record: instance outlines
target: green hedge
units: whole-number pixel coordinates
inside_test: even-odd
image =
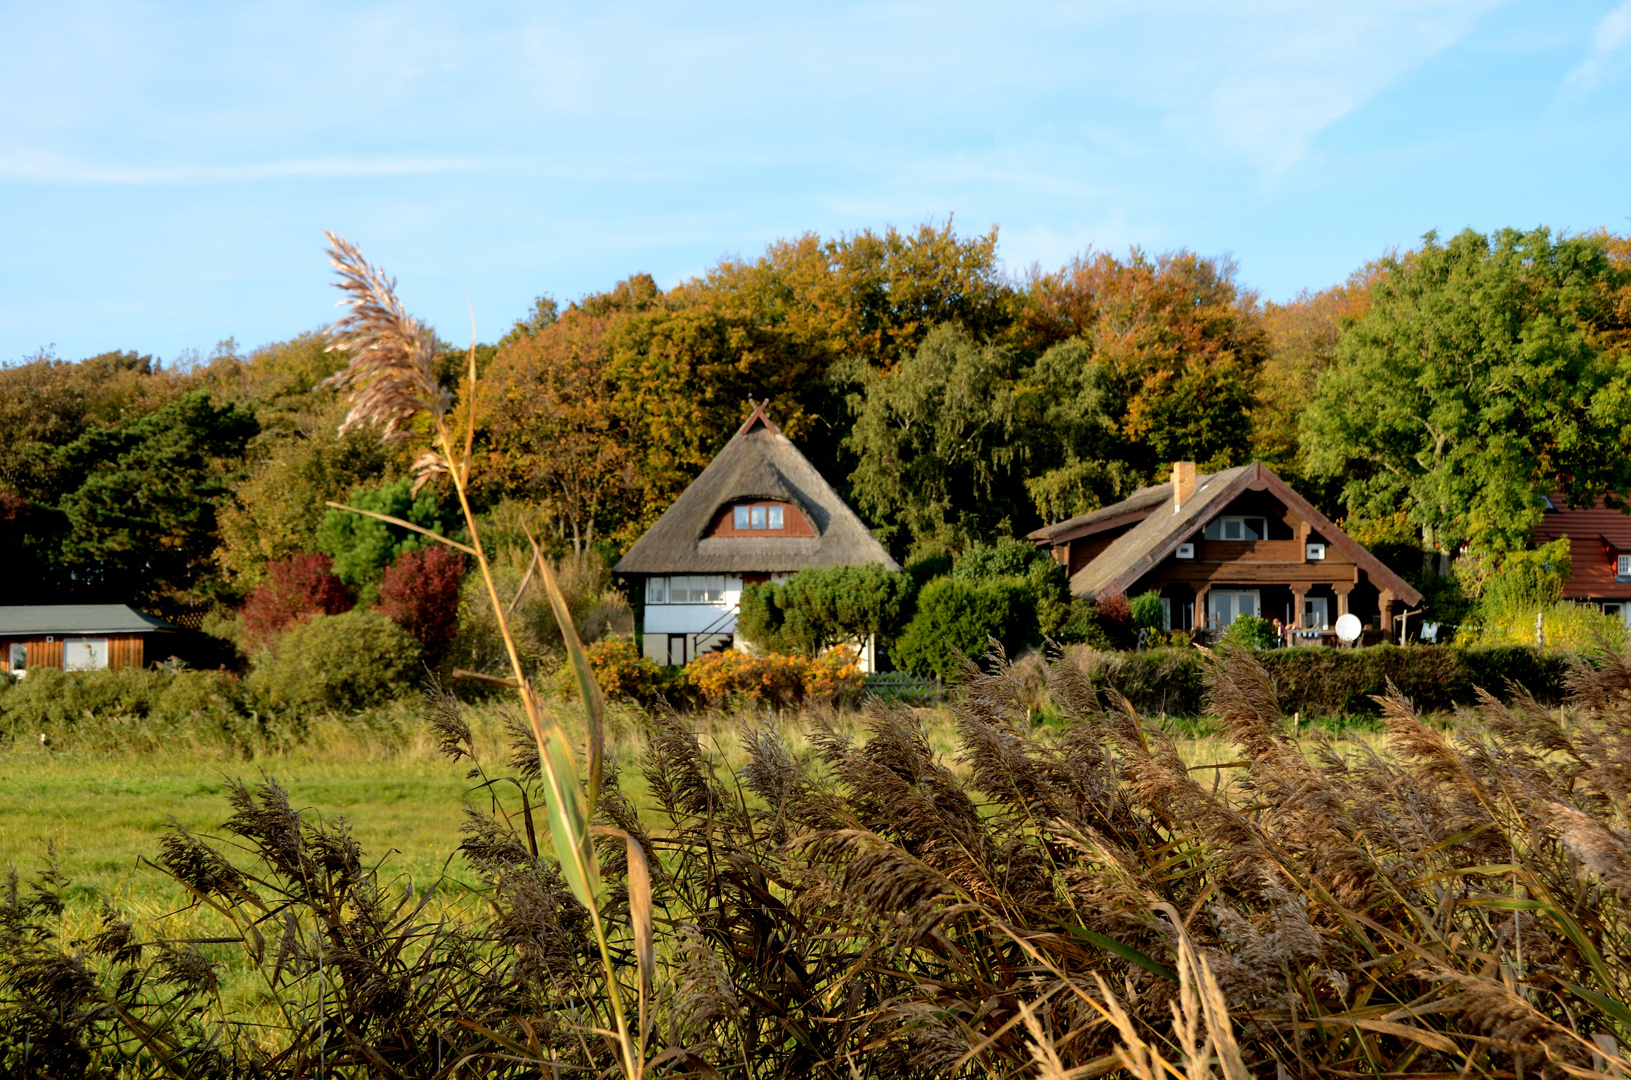
[[[1371,696],[1384,693],[1389,679],[1422,711],[1446,711],[1473,701],[1477,686],[1503,696],[1510,681],[1522,685],[1542,701],[1556,701],[1562,696],[1567,660],[1565,654],[1542,652],[1531,647],[1505,646],[1469,648],[1381,645],[1360,649],[1302,648],[1266,651],[1256,655],[1276,684],[1282,711],[1310,716],[1373,716],[1379,711]],[[1203,657],[1196,651],[1159,649],[1141,653],[1088,653],[1084,665],[1095,683],[1124,693],[1141,712],[1194,717],[1204,713]]]

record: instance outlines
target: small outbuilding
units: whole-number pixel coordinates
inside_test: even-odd
[[[901,568],[818,471],[757,406],[727,445],[613,568],[616,574],[631,579],[643,603],[637,603],[643,654],[661,664],[684,664],[704,653],[733,647],[743,585],[782,579],[807,568],[879,564],[896,571]]]
[[[1168,630],[1226,627],[1243,615],[1282,620],[1308,639],[1322,637],[1341,615],[1353,614],[1386,640],[1394,636],[1396,614],[1421,603],[1422,595],[1259,462],[1210,474],[1199,474],[1192,462],[1173,463],[1171,482],[1142,489],[1121,502],[1032,532],[1028,537],[1068,567],[1072,594],[1094,601],[1117,594],[1130,596],[1153,591],[1161,596]]]
[[[168,656],[173,650],[164,646],[174,642],[181,628],[121,604],[53,605],[0,606],[0,670],[19,675],[31,668],[74,670],[121,669],[144,666],[149,656]]]

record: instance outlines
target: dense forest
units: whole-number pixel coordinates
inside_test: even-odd
[[[1614,234],[1558,235],[1544,229],[1436,237],[1358,268],[1342,285],[1268,304],[1242,284],[1232,261],[1189,253],[1088,253],[1053,271],[1004,274],[996,234],[962,236],[949,224],[776,242],[755,260],[730,259],[666,291],[643,273],[563,306],[547,295],[497,343],[477,345],[478,386],[470,393],[464,347],[444,347],[439,374],[461,407],[478,410],[477,494],[496,531],[527,522],[549,534],[558,551],[626,549],[707,463],[758,399],[900,557],[947,554],[1096,508],[1162,476],[1166,462],[1189,458],[1208,470],[1261,458],[1362,539],[1420,566],[1422,553],[1474,550],[1495,555],[1523,547],[1548,492],[1579,502],[1631,489],[1631,240]],[[432,526],[452,517],[435,487],[410,491],[411,441],[383,447],[375,432],[338,432],[345,408],[321,382],[343,365],[320,330],[245,352],[229,341],[195,363],[165,365],[133,350],[70,361],[43,354],[0,369],[0,539],[10,603],[128,601],[177,618],[239,605],[275,562],[320,551],[349,586],[367,591],[415,540],[324,508],[339,499]]]

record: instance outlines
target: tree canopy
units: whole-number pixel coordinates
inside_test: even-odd
[[[1601,236],[1554,237],[1546,228],[1525,233],[1506,229],[1487,237],[1468,230],[1443,243],[1430,233],[1419,250],[1381,260],[1365,312],[1343,331],[1300,426],[1301,450],[1312,473],[1343,478],[1342,497],[1351,514],[1376,519],[1403,507],[1410,521],[1445,551],[1466,543],[1496,551],[1524,547],[1549,494],[1560,491],[1574,505],[1626,490],[1631,478],[1627,441],[1631,417],[1622,297],[1628,278]]]

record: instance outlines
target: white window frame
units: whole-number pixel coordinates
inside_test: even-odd
[[[1631,555],[1622,554],[1617,556],[1616,563],[1616,576],[1631,576]]]
[[[647,579],[646,588],[646,601],[648,605],[668,603],[668,578],[660,576],[652,576]]]
[[[1299,613],[1298,628],[1305,630],[1327,630],[1330,625],[1330,597],[1305,596],[1303,602],[1304,608],[1303,612]],[[1318,624],[1309,622],[1311,614],[1307,609],[1313,605],[1318,605],[1321,620]]]
[[[1173,629],[1172,620],[1172,600],[1168,597],[1161,597],[1163,626],[1163,630],[1170,631]]]
[[[80,637],[70,637],[63,640],[63,670],[106,670],[110,667],[109,642],[108,638]]]
[[[1260,535],[1254,539],[1266,539],[1268,518],[1260,515],[1226,515],[1213,520],[1206,528],[1206,540],[1223,540],[1231,542],[1247,542],[1251,540],[1245,534],[1248,530],[1248,522],[1260,523]],[[1228,535],[1231,526],[1235,527],[1240,535],[1232,537]],[[1216,535],[1212,535],[1214,531],[1216,525]]]

